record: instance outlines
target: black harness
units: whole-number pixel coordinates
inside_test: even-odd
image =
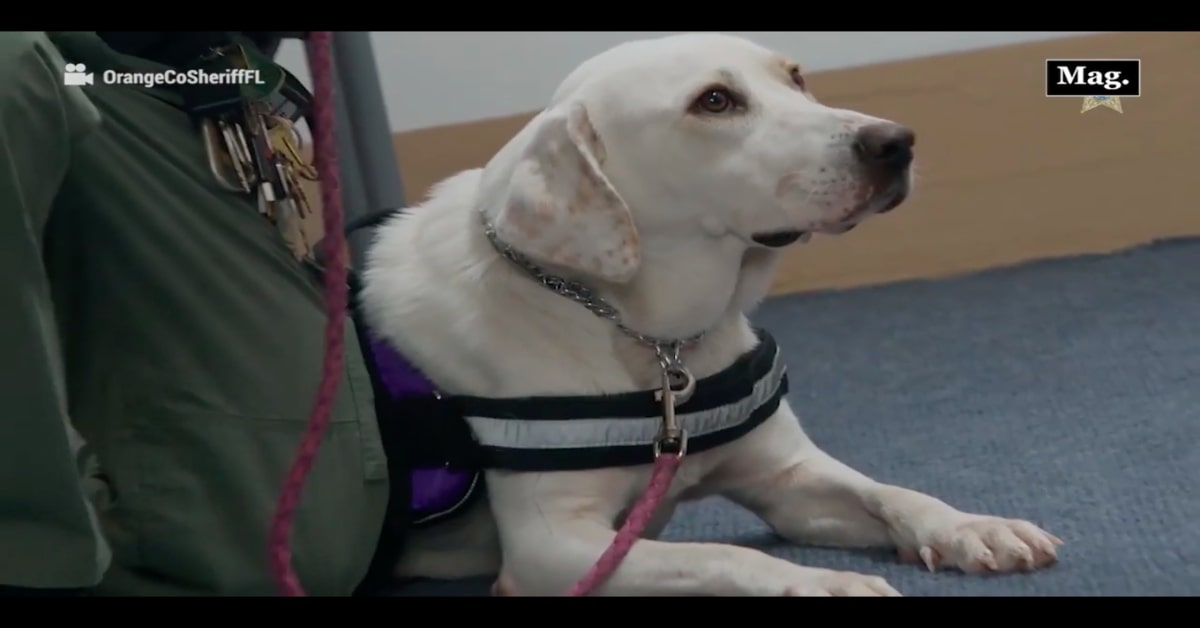
[[[487,398],[468,396],[440,396],[431,388],[428,395],[389,397],[386,384],[381,382],[380,424],[407,426],[402,430],[389,430],[384,443],[389,452],[404,450],[412,466],[439,465],[460,469],[501,469],[515,471],[568,471],[650,464],[654,461],[654,443],[661,425],[662,402],[656,397],[657,390],[602,395]],[[718,373],[697,381],[694,395],[676,409],[677,420],[688,435],[688,453],[698,453],[736,440],[762,423],[775,412],[788,387],[786,370],[775,341],[766,331],[758,329],[759,344]],[[376,378],[383,377],[378,368],[373,368]]]

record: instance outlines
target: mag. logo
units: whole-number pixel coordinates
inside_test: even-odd
[[[1046,96],[1083,98],[1083,113],[1099,107],[1106,107],[1122,113],[1121,98],[1141,97],[1141,59],[1047,59],[1046,64]]]

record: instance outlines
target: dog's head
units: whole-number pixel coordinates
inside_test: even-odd
[[[501,151],[485,170],[483,196],[495,205],[485,208],[500,238],[541,264],[618,283],[629,280],[639,269],[643,243],[662,238],[735,238],[747,247],[783,247],[813,232],[844,233],[869,215],[892,210],[906,198],[911,186],[914,132],[898,124],[853,111],[823,106],[808,91],[802,69],[792,61],[746,40],[720,34],[688,34],[622,44],[583,63],[561,84],[550,105]]]

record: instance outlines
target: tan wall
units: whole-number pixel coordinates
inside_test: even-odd
[[[819,238],[790,252],[776,285],[777,293],[949,275],[1037,258],[1115,250],[1166,236],[1200,233],[1200,209],[1194,200],[1199,126],[1194,115],[1200,100],[1200,80],[1187,84],[1178,77],[1196,76],[1200,59],[1200,33],[1120,33],[1018,45],[821,73],[810,77],[810,86],[824,103],[902,121],[918,131],[918,183],[915,196],[898,211],[870,221],[852,233],[838,238]],[[419,200],[433,183],[459,170],[481,165],[530,118],[531,114],[398,133],[393,137],[410,202]],[[1124,115],[1105,108],[1081,114],[1081,99],[1044,98],[1044,60],[1048,58],[1142,58],[1144,97],[1124,100]]]

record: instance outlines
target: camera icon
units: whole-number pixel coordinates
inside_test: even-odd
[[[82,63],[65,63],[63,79],[66,86],[75,86],[94,85],[94,74],[87,71],[86,65]]]

